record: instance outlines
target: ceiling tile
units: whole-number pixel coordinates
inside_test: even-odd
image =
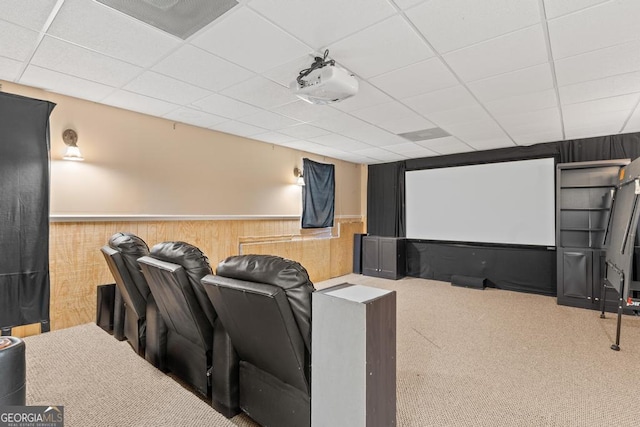
[[[334,148],[340,149],[344,151],[351,152],[362,149],[371,148],[371,146],[365,143],[340,135],[334,134],[325,135],[307,139],[314,143],[315,143]]]
[[[379,161],[364,156],[351,153],[346,153],[341,156],[342,160],[357,164],[370,164]]]
[[[432,57],[434,53],[401,16],[395,16],[374,25],[329,46],[330,55],[329,56],[360,76],[366,78],[385,73]]]
[[[297,140],[296,138],[277,132],[267,132],[265,133],[258,134],[251,137],[254,139],[266,142],[281,144]]]
[[[472,147],[478,149],[488,149],[515,145],[511,140],[497,124],[494,120],[480,120],[478,121],[451,125],[444,127],[450,134],[460,139]]]
[[[557,81],[559,86],[564,86],[572,84],[640,70],[640,39],[632,42],[627,43],[559,60],[555,62],[555,66]]]
[[[160,99],[180,105],[186,105],[211,95],[211,92],[163,75],[151,71],[147,71],[139,76],[124,87],[128,91]]]
[[[343,158],[346,153],[345,151],[338,149],[330,147],[325,146],[321,146],[322,148],[316,153],[323,156],[332,158],[336,159]],[[327,161],[327,159],[324,160]]]
[[[351,129],[356,129],[362,126],[372,126],[363,121],[345,113],[331,116],[312,121],[314,126],[329,130],[337,133],[341,133],[346,130]]]
[[[563,140],[562,132],[557,130],[544,132],[528,134],[522,134],[512,135],[513,138],[517,145],[530,145],[549,142],[555,142]]]
[[[495,118],[511,136],[518,135],[548,132],[554,132],[562,140],[562,126],[560,118],[560,113],[558,107],[555,107],[547,109],[523,113],[512,114]]]
[[[323,105],[311,104],[302,100],[297,100],[299,101],[292,102],[273,109],[273,111],[288,117],[305,122],[309,122],[336,115],[341,114],[338,110],[331,108],[327,105]]]
[[[564,126],[567,139],[590,136],[594,136],[619,133],[627,119],[637,105],[640,98],[640,94],[629,94],[620,96],[596,100],[575,104],[566,105],[562,107],[563,113]]]
[[[228,121],[223,123],[214,125],[209,128],[214,130],[240,136],[249,137],[256,135],[265,133],[267,130],[259,127],[248,124],[235,121]]]
[[[628,121],[624,129],[622,130],[626,133],[627,132],[640,132],[640,108],[636,107],[636,108],[633,114]]]
[[[431,0],[408,10],[406,14],[429,41],[435,49],[442,53],[451,51],[483,41],[538,23],[540,19],[540,13],[537,0],[485,0],[481,1],[473,0]]]
[[[66,0],[46,33],[118,59],[137,65],[146,67],[151,65],[171,50],[179,46],[180,40],[131,17],[96,2],[81,0]]]
[[[425,129],[430,129],[436,127],[435,124],[425,118],[414,113],[412,113],[404,117],[390,121],[386,121],[383,123],[377,123],[378,126],[394,134],[398,134],[417,131]]]
[[[380,147],[381,148],[398,154],[409,153],[420,149],[425,150],[427,149],[419,145],[414,142],[405,142],[388,146]]]
[[[225,88],[254,76],[254,73],[222,59],[203,50],[190,45],[184,45],[152,68],[152,70],[177,79],[209,90],[217,91]]]
[[[452,136],[446,137],[423,141],[416,142],[417,144],[426,148],[441,155],[446,155],[464,152],[474,151],[474,149],[468,145],[456,138]]]
[[[8,81],[14,81],[18,76],[22,67],[22,62],[6,58],[0,56],[0,79]]]
[[[38,33],[34,31],[21,27],[17,25],[0,20],[0,40],[4,40],[0,45],[0,56],[10,59],[21,61],[23,61],[27,59],[34,49],[38,40]]]
[[[398,151],[397,148],[401,146],[399,145],[390,146],[386,147],[381,147],[384,149],[409,158],[416,158],[431,157],[439,155],[439,154],[433,151],[415,144],[414,144],[417,148],[413,150],[406,148],[401,149],[404,151]]]
[[[245,123],[271,130],[276,130],[299,124],[300,122],[278,114],[267,111],[262,112],[242,117],[237,120]]]
[[[96,102],[100,101],[115,90],[115,88],[73,76],[67,75],[32,65],[29,65],[24,72],[20,79],[19,83],[66,95],[72,96]]]
[[[592,6],[609,1],[610,0],[544,0],[545,13],[548,20]]]
[[[586,138],[598,136],[612,135],[620,132],[629,114],[623,111],[614,111],[600,114],[597,118],[587,123],[583,122],[574,122],[570,119],[565,118],[565,133],[566,139],[571,139]]]
[[[286,12],[283,14],[283,3],[278,0],[254,0],[250,3],[250,7],[315,49],[322,49],[337,40],[390,16],[396,12],[387,0],[352,0],[347,2],[340,0],[327,0],[312,2],[305,0],[289,0],[286,5]]]
[[[261,76],[256,76],[252,78],[236,85],[230,87],[222,91],[221,94],[263,108],[269,108],[278,106],[293,102],[299,99],[291,93],[289,89],[278,84]]]
[[[640,94],[636,93],[589,101],[575,104],[565,105],[562,107],[565,124],[586,124],[598,121],[599,117],[606,113],[615,112],[621,112],[626,113],[628,117],[637,104],[640,99]],[[616,119],[619,116],[615,115]]]
[[[552,20],[548,24],[551,47],[555,59],[559,59],[635,40],[640,38],[640,27],[637,22],[640,15],[640,2],[636,0],[617,0],[612,1]]]
[[[476,139],[466,143],[478,151],[512,147],[516,145],[513,141],[507,138],[497,138]]]
[[[444,55],[444,59],[458,76],[466,82],[477,80],[521,69],[548,62],[547,48],[541,25],[537,25],[515,32]]]
[[[363,155],[380,161],[389,162],[395,161],[406,160],[407,156],[391,152],[380,148],[375,147],[366,149],[353,151],[356,154]]]
[[[497,99],[520,95],[531,92],[541,91],[547,89],[552,89],[554,85],[549,62],[540,65],[534,66],[469,83],[468,86],[480,101],[486,102]]]
[[[329,130],[374,146],[391,145],[398,141],[407,142],[403,138],[379,128],[359,119],[346,114],[340,115],[322,119],[312,122],[315,126]]]
[[[295,81],[301,71],[307,69],[314,61],[315,56],[321,56],[321,53],[315,54],[308,53],[302,56],[264,72],[262,75],[267,78],[286,87],[290,87],[290,84]]]
[[[56,39],[45,36],[31,60],[31,64],[66,74],[72,75],[111,86],[120,86],[129,81],[140,72],[141,68]]]
[[[293,142],[281,144],[290,148],[308,152],[313,153],[321,154],[321,152],[330,148],[319,144],[307,141],[293,141]]]
[[[393,0],[396,5],[402,9],[407,9],[415,5],[424,1],[426,0]]]
[[[257,113],[263,110],[251,105],[217,94],[213,94],[213,95],[193,103],[192,106],[206,112],[224,117],[227,117],[233,119],[244,116]]]
[[[37,31],[41,31],[48,18],[57,2],[57,0],[2,0],[0,3],[0,19]]]
[[[188,124],[199,127],[208,128],[214,125],[225,122],[229,119],[189,108],[180,108],[165,115],[164,118],[174,121]]]
[[[435,125],[399,102],[393,100],[393,102],[381,104],[352,112],[351,114],[368,122],[388,130],[394,133],[402,133],[417,130],[436,127]]]
[[[395,98],[401,99],[444,88],[454,86],[459,84],[457,79],[442,62],[440,58],[432,58],[373,78],[368,80],[373,84]]]
[[[488,110],[495,116],[514,114],[528,112],[556,107],[558,103],[555,90],[549,89],[543,91],[535,92],[491,101],[485,104]]]
[[[563,104],[568,104],[621,95],[631,93],[640,92],[640,71],[639,71],[598,79],[566,86],[559,87],[560,99]]]
[[[193,44],[234,63],[259,73],[270,69],[299,57],[309,52],[310,48],[289,35],[279,28],[245,7],[242,7],[219,20],[211,27],[192,41]]]
[[[420,95],[403,100],[404,103],[424,116],[429,117],[429,114],[438,111],[443,111],[450,110],[477,105],[477,101],[471,95],[464,86],[456,86]]]
[[[365,81],[359,81],[359,89],[356,95],[343,101],[331,104],[332,107],[345,112],[353,111],[355,110],[372,106],[386,102],[389,102],[393,99],[381,91]]]
[[[280,130],[281,133],[291,136],[298,139],[306,139],[328,134],[331,132],[308,124],[301,124],[290,127],[285,128]]]
[[[478,103],[460,108],[449,110],[429,113],[429,118],[440,127],[444,127],[452,125],[482,120],[491,120],[491,118],[485,110]]]
[[[162,116],[179,107],[174,104],[123,90],[119,90],[106,97],[101,102],[105,104],[150,115],[155,116]]]

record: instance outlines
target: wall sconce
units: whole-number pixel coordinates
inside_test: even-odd
[[[305,183],[302,170],[297,167],[295,167],[294,170],[294,177],[295,175],[297,179],[296,182],[297,185],[303,186],[306,184]]]
[[[83,161],[84,159],[77,145],[78,138],[77,134],[74,130],[70,129],[66,129],[63,133],[63,141],[67,147],[63,157],[64,160]]]

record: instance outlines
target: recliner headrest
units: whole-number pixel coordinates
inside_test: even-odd
[[[112,235],[108,243],[110,247],[118,251],[122,254],[136,256],[136,259],[149,254],[149,249],[146,243],[139,237],[131,233],[121,232]]]
[[[149,254],[149,249],[146,243],[139,237],[131,233],[125,232],[118,232],[111,236],[108,243],[109,247],[119,252],[132,279],[142,298],[146,301],[150,292],[148,286],[137,261],[138,258]]]
[[[225,277],[233,278],[246,281],[270,284],[287,290],[298,287],[302,285],[313,285],[305,268],[297,262],[276,256],[268,255],[242,255],[229,257],[218,264],[216,274]]]

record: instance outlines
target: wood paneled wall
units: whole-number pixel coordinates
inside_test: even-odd
[[[338,220],[330,238],[307,233],[301,234],[299,219],[261,219],[255,220],[144,221],[82,222],[52,222],[50,228],[50,257],[51,301],[50,308],[51,330],[61,329],[94,321],[96,314],[96,286],[114,282],[100,249],[114,233],[121,231],[132,232],[145,240],[150,247],[159,242],[177,240],[186,241],[200,248],[208,257],[213,269],[220,260],[232,255],[253,253],[278,255],[298,261],[307,269],[313,283],[350,273],[352,269],[353,234],[363,232],[364,223],[360,220],[348,219]],[[12,335],[17,336],[35,335],[40,332],[39,324],[13,328]]]

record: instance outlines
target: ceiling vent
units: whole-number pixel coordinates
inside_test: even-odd
[[[97,0],[98,2],[182,39],[186,39],[224,14],[239,3],[235,0],[142,0],[138,1],[124,0]]]
[[[398,134],[400,136],[411,141],[415,142],[433,139],[450,136],[450,134],[440,128],[434,128],[426,129],[404,133]]]

